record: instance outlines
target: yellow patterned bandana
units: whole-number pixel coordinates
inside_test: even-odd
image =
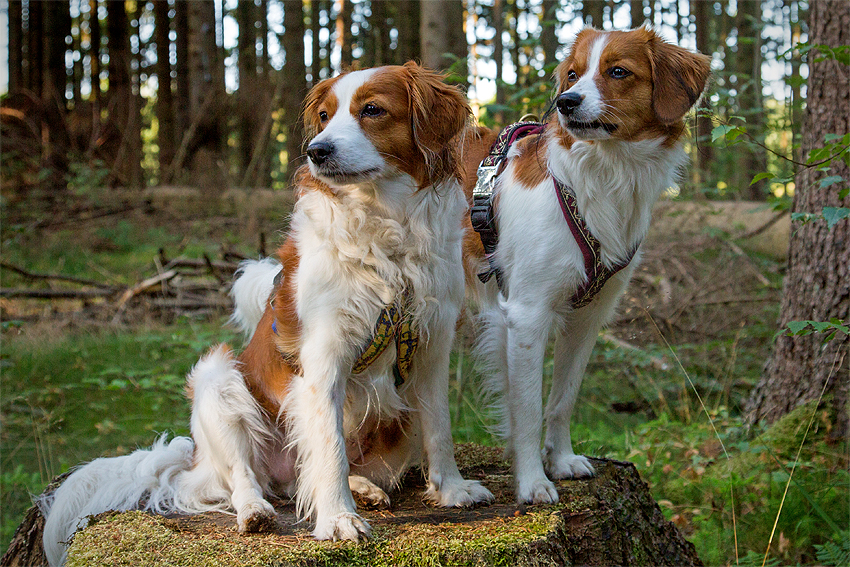
[[[400,309],[399,301],[384,308],[379,315],[371,342],[365,347],[353,366],[352,373],[359,374],[365,371],[387,348],[393,340],[395,340],[397,360],[393,367],[396,387],[401,386],[409,376],[413,358],[418,345],[418,335],[410,315],[407,311],[408,294],[405,292],[402,297]]]

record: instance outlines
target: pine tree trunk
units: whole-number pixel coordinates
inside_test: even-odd
[[[40,2],[29,2],[28,33],[28,54],[27,61],[28,65],[27,82],[27,86],[37,97],[41,97],[43,90],[44,53],[43,44],[43,8],[46,3]]]
[[[646,19],[644,12],[644,4],[643,0],[630,0],[630,9],[631,27],[635,28],[642,25]],[[700,0],[692,0],[697,2]]]
[[[90,0],[89,22],[90,30],[90,69],[92,94],[91,96],[94,107],[94,119],[98,121],[94,128],[99,129],[101,94],[100,82],[101,62],[100,58],[101,40],[101,28],[99,16],[99,0]]]
[[[446,70],[452,68],[455,81],[466,83],[468,76],[467,61],[468,47],[464,33],[464,2],[460,0],[432,0],[421,3],[421,12],[420,31],[422,62],[423,66],[438,70]],[[457,64],[452,58],[443,56],[447,53],[452,54],[457,60]]]
[[[415,2],[401,2],[396,5],[398,12],[398,44],[396,64],[402,64],[408,60],[421,59],[420,23],[421,17],[421,11],[419,3]]]
[[[541,44],[544,54],[544,66],[548,68],[558,63],[557,52],[560,45],[557,34],[559,23],[557,19],[557,10],[559,6],[558,0],[542,0],[541,9]]]
[[[713,126],[710,115],[711,111],[709,101],[704,98],[699,104],[697,110],[695,134],[696,140],[695,158],[693,161],[694,185],[698,187],[710,177],[710,165],[715,157],[711,143],[711,133]],[[713,50],[709,43],[709,28],[711,20],[710,14],[713,9],[712,3],[701,0],[690,0],[690,11],[694,19],[696,47],[699,52],[710,56]]]
[[[758,140],[764,137],[764,116],[761,67],[762,63],[761,48],[762,7],[761,0],[738,2],[737,30],[739,39],[745,39],[749,41],[738,41],[738,52],[736,60],[736,70],[738,74],[738,112],[746,116],[746,130]],[[767,158],[765,149],[755,146],[739,146],[737,174],[732,187],[745,191],[750,200],[764,200],[767,195],[766,182],[761,181],[751,185],[750,183],[754,175],[767,169]]]
[[[301,0],[284,0],[284,24],[286,32],[283,38],[286,59],[281,78],[287,86],[283,91],[283,97],[284,123],[288,125],[286,134],[288,162],[287,167],[287,177],[291,178],[298,166],[304,139],[304,135],[300,113],[301,105],[307,90],[307,83],[305,79],[305,55],[303,38],[305,31],[304,17]]]
[[[603,20],[605,0],[584,0],[582,4],[582,9],[581,13],[585,23],[589,23],[594,27],[598,29],[603,29]]]
[[[351,28],[353,9],[353,4],[352,0],[340,0],[341,8],[337,18],[337,38],[341,49],[340,64],[342,72],[350,69],[353,63],[352,42]]]
[[[772,422],[801,404],[819,397],[823,391],[832,396],[839,422],[833,433],[836,437],[847,434],[847,399],[850,370],[850,337],[839,332],[832,341],[824,343],[824,334],[817,333],[804,336],[780,336],[762,379],[753,390],[747,406],[749,420],[754,423],[762,420]],[[789,265],[785,279],[779,326],[783,329],[789,321],[828,321],[835,318],[850,322],[850,218],[838,222],[830,229],[822,219],[795,227],[790,240]],[[803,134],[803,149],[805,156],[813,148],[823,147],[825,135],[850,133],[850,67],[833,60],[813,61],[816,53],[810,52],[808,98]],[[795,212],[820,213],[825,206],[850,208],[850,197],[838,198],[839,188],[846,187],[850,178],[850,167],[840,160],[835,160],[828,174],[809,167],[798,174],[793,206]],[[844,0],[819,0],[810,4],[809,44],[835,46],[850,44],[850,4]],[[820,187],[820,180],[827,175],[843,176],[843,183],[824,188]]]
[[[170,166],[175,154],[175,121],[172,88],[170,53],[170,27],[169,8],[167,0],[154,0],[154,6],[156,49],[157,57],[156,70],[158,83],[156,112],[158,123],[158,135],[157,139],[159,150],[158,158],[160,171],[160,179],[163,172]]]
[[[9,30],[9,75],[8,92],[11,94],[18,92],[24,86],[23,59],[23,25],[22,0],[9,0],[8,4]]]
[[[260,93],[260,87],[257,75],[256,38],[255,24],[256,20],[255,7],[253,0],[240,0],[237,5],[236,13],[239,30],[238,45],[238,61],[239,85],[237,97],[239,102],[238,107],[239,131],[239,162],[243,171],[247,170],[255,150],[255,139],[257,130],[261,121],[258,111],[263,106],[255,104]]]

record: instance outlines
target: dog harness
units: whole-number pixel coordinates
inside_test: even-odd
[[[526,136],[545,132],[546,124],[522,120],[503,129],[487,156],[478,168],[476,185],[473,191],[473,203],[470,214],[473,228],[479,233],[489,265],[488,269],[478,274],[479,279],[485,283],[495,274],[499,288],[503,289],[502,273],[495,261],[494,255],[498,242],[498,232],[493,207],[493,194],[496,180],[507,164],[507,154],[512,144]],[[640,244],[631,250],[625,260],[609,268],[602,261],[600,242],[591,232],[578,208],[574,191],[552,175],[556,196],[565,220],[575,241],[581,250],[584,261],[586,280],[571,297],[570,302],[575,309],[588,305],[595,297],[609,279],[629,264]]]
[[[412,365],[413,358],[418,346],[419,339],[409,308],[409,294],[405,290],[394,303],[383,308],[378,317],[372,337],[369,343],[362,349],[361,353],[353,365],[351,372],[356,375],[364,372],[373,362],[379,358],[394,340],[396,347],[396,361],[393,365],[394,385],[399,388],[409,376]],[[277,334],[277,319],[272,320],[272,331]],[[285,359],[290,360],[294,358],[292,354],[282,353]]]

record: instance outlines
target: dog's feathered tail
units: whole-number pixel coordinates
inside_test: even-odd
[[[233,284],[230,294],[234,301],[235,305],[234,311],[230,319],[230,323],[236,325],[246,336],[246,340],[250,340],[263,314],[274,287],[275,279],[283,267],[272,257],[259,260],[247,260],[242,262],[236,273],[237,277]]]
[[[176,478],[180,473],[191,468],[194,445],[191,439],[186,437],[176,437],[169,442],[163,435],[148,449],[138,450],[129,455],[112,458],[99,458],[75,470],[54,493],[39,498],[37,504],[46,519],[43,538],[45,551],[49,564],[54,567],[65,563],[66,546],[74,532],[86,525],[89,516],[110,510],[124,511],[137,508],[165,514],[173,509],[177,485]]]
[[[75,532],[86,525],[89,516],[111,510],[122,511],[137,509],[163,514],[178,512],[199,513],[212,510],[231,511],[255,496],[260,499],[268,481],[265,477],[257,478],[252,471],[264,470],[258,459],[262,452],[260,447],[271,435],[264,423],[260,410],[247,388],[230,350],[223,345],[214,348],[195,365],[188,376],[187,383],[193,401],[192,438],[176,437],[169,442],[165,436],[160,437],[151,448],[138,450],[129,455],[111,458],[100,458],[78,468],[68,476],[54,493],[40,498],[37,503],[46,519],[43,538],[45,554],[51,567],[64,565],[69,541]],[[231,485],[232,472],[239,463],[248,463],[246,487],[241,492]]]

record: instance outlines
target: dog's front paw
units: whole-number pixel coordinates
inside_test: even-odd
[[[319,518],[312,535],[319,540],[346,540],[357,541],[368,538],[371,533],[371,527],[362,517],[355,513],[346,512],[327,518]]]
[[[553,483],[545,478],[540,478],[528,483],[520,482],[517,491],[517,501],[522,504],[549,504],[556,503],[558,499],[557,491]]]
[[[587,458],[581,455],[569,454],[551,460],[546,470],[553,479],[566,479],[587,478],[595,475],[595,469]]]
[[[495,499],[491,492],[477,481],[459,479],[461,480],[454,482],[444,482],[438,489],[432,482],[425,494],[425,498],[432,503],[438,506],[445,507],[470,507],[479,504],[492,503]]]
[[[273,507],[266,500],[253,500],[240,508],[237,512],[237,528],[240,533],[261,532],[272,531],[276,524],[276,513]]]

